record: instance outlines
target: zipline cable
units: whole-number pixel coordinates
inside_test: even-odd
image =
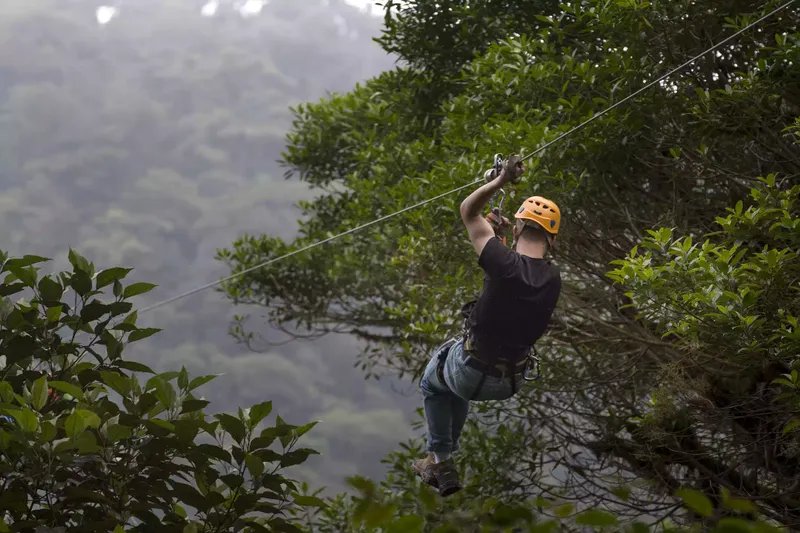
[[[474,181],[406,207],[400,210],[373,220],[350,229],[263,262],[259,264],[215,281],[207,283],[140,309],[139,314],[147,312],[217,286],[260,269],[340,238],[357,232],[395,217],[475,185],[484,180],[481,178]],[[580,130],[592,122],[627,102],[653,86],[658,84],[684,68],[690,65],[705,55],[712,52],[791,5],[797,0],[790,0],[740,29],[731,35],[652,81],[615,103],[599,112],[523,157],[523,162],[540,153],[550,146]]]

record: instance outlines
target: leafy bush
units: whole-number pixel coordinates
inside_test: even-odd
[[[314,450],[296,447],[298,439],[314,425],[294,426],[277,417],[273,425],[262,424],[273,408],[269,400],[233,414],[221,413],[210,416],[204,412],[209,403],[198,395],[198,389],[216,376],[191,377],[185,369],[158,374],[143,364],[123,359],[124,346],[151,336],[159,329],[140,327],[130,299],[153,288],[151,283],[122,284],[130,268],[111,268],[101,271],[73,250],[68,256],[73,270],[42,276],[39,266],[48,259],[30,255],[12,258],[0,253],[0,272],[5,276],[0,284],[0,431],[0,531],[31,531],[40,526],[61,527],[71,531],[226,531],[247,528],[254,531],[299,531],[294,515],[323,502],[312,496],[299,493],[297,484],[282,474],[281,469],[303,462]]]

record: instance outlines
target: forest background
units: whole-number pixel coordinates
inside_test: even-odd
[[[770,531],[774,528],[739,518],[761,517],[790,529],[800,527],[800,47],[796,1],[415,0],[389,7],[378,43],[403,60],[362,84],[296,107],[286,140],[276,132],[290,176],[314,187],[309,191],[296,185],[298,233],[284,221],[297,216],[280,198],[285,211],[272,229],[243,227],[230,245],[215,252],[231,271],[243,274],[224,285],[231,302],[252,305],[232,330],[248,347],[320,337],[325,355],[307,353],[309,362],[331,361],[327,349],[350,333],[341,361],[382,378],[381,389],[341,378],[371,408],[401,382],[409,393],[433,346],[459,329],[458,309],[480,286],[480,276],[457,215],[458,194],[266,268],[251,268],[297,248],[433,196],[470,185],[498,149],[527,154],[548,145],[531,160],[528,178],[510,194],[512,203],[534,191],[559,200],[565,222],[555,254],[565,285],[549,332],[538,344],[544,380],[525,386],[513,401],[476,405],[463,438],[458,462],[467,486],[443,504],[409,474],[408,462],[420,453],[420,439],[410,438],[387,457],[390,471],[379,483],[360,477],[349,481],[358,494],[336,496],[319,515],[303,517],[321,530],[473,530],[486,520],[494,525],[526,524],[533,532],[556,528],[538,516],[565,518],[579,526],[616,527],[639,519],[664,527],[675,522],[718,531]],[[33,224],[31,205],[40,199],[75,196],[91,205],[95,226],[78,226],[95,239],[107,237],[113,220],[148,228],[147,240],[115,234],[110,248],[88,239],[88,254],[100,267],[141,261],[152,239],[166,239],[168,253],[158,255],[152,278],[170,266],[187,275],[176,290],[195,284],[174,251],[192,249],[175,231],[178,212],[207,231],[206,212],[166,201],[167,183],[176,197],[213,196],[207,203],[213,213],[228,187],[218,187],[207,170],[233,164],[237,176],[254,176],[237,214],[258,197],[260,169],[251,165],[272,135],[265,134],[267,102],[237,106],[252,95],[247,82],[254,71],[260,98],[266,86],[295,78],[274,77],[253,66],[264,61],[261,49],[254,56],[222,55],[223,91],[238,111],[195,115],[193,93],[212,86],[193,60],[176,66],[171,43],[153,56],[157,75],[142,78],[158,98],[129,115],[126,73],[115,87],[126,104],[114,108],[131,122],[121,131],[106,120],[84,121],[105,109],[95,94],[79,112],[26,131],[27,116],[52,115],[72,105],[46,106],[66,96],[45,88],[69,77],[59,69],[32,71],[39,92],[11,91],[5,116],[12,139],[1,158],[32,192],[3,206],[17,224]],[[72,274],[37,284],[34,257],[6,261],[3,291],[12,295],[27,287],[42,295],[31,307],[23,301],[4,316],[4,346],[12,362],[1,395],[25,408],[5,407],[19,421],[13,432],[1,431],[7,453],[16,454],[36,468],[39,455],[7,444],[33,434],[47,444],[65,434],[57,449],[97,454],[97,439],[155,454],[156,466],[168,474],[171,462],[158,462],[160,446],[185,447],[197,426],[195,411],[203,403],[182,393],[193,384],[180,372],[149,378],[144,393],[103,368],[123,365],[107,325],[89,326],[107,312],[118,316],[130,304],[90,302],[92,266],[71,253]],[[184,485],[175,495],[195,509],[213,507],[211,521],[234,519],[228,511],[254,503],[255,494],[241,493],[245,469],[267,497],[319,507],[321,501],[279,488],[271,474],[264,476],[264,461],[286,466],[304,461],[306,452],[282,457],[263,447],[282,434],[287,443],[310,428],[288,429],[279,420],[251,442],[249,432],[270,410],[262,404],[218,422],[232,438],[252,451],[188,446],[192,453],[211,454],[239,472],[228,472],[209,490],[207,477],[219,475],[198,465],[194,480],[202,494]],[[165,353],[144,342],[129,355],[169,368],[231,359],[181,348],[188,334],[203,339],[195,309],[209,309],[213,294],[154,311],[145,323],[173,329],[157,336],[171,343]],[[303,390],[308,378],[287,379],[285,359],[240,351],[243,363],[217,409],[235,395],[244,406],[275,396],[252,371],[261,363],[282,381],[270,386],[306,394],[332,382],[332,370],[318,366],[320,380]],[[55,398],[52,408],[44,379],[26,364],[65,363],[86,388],[134,397],[127,404],[123,428],[114,422],[118,407]],[[408,437],[412,418],[371,411],[385,427],[354,417],[356,400],[343,407],[341,420],[362,433],[348,432],[346,445],[372,465],[365,453],[397,421],[396,431]],[[101,337],[108,356],[74,370],[68,354],[81,359],[81,346],[53,344],[52,330],[62,326]],[[586,123],[597,112],[714,43],[723,43],[644,95]],[[41,495],[24,470],[16,474],[17,514],[48,512],[24,503]],[[170,158],[110,190],[105,185],[115,171],[136,167],[153,154]],[[151,523],[159,518],[147,507],[154,496],[168,509],[173,494],[165,481],[158,496],[144,490],[139,511]],[[267,3],[290,12],[281,29],[296,37],[307,33],[295,10],[299,4]],[[84,299],[77,318],[57,298],[67,284]],[[322,440],[324,461],[358,474],[369,471],[331,457],[331,439]],[[36,36],[35,24],[16,34],[21,50],[56,33]],[[131,341],[151,335],[126,318],[118,327]],[[49,222],[55,235],[66,229],[72,210]],[[142,292],[142,286],[112,287],[119,300]],[[124,273],[116,269],[97,275],[98,290]],[[31,68],[14,53],[8,74]],[[30,243],[7,237],[17,254],[31,251]],[[105,204],[132,198],[125,216]],[[31,351],[31,332],[43,332],[41,353]],[[139,45],[115,53],[137,63]],[[102,468],[116,470],[116,454],[103,455]],[[129,512],[125,494],[106,506]],[[70,475],[86,476],[80,462],[70,462]],[[86,135],[86,148],[74,152],[74,139]],[[550,145],[578,123],[587,127]],[[181,402],[166,382],[177,379]],[[50,147],[38,139],[57,133]]]
[[[248,231],[289,238],[297,232],[298,200],[312,198],[307,185],[284,179],[279,160],[292,119],[290,106],[344,90],[393,66],[393,59],[371,40],[380,32],[381,19],[342,1],[271,1],[259,12],[243,16],[234,3],[222,2],[212,16],[202,16],[206,2],[187,0],[140,0],[119,3],[117,14],[105,24],[98,23],[98,2],[83,0],[4,0],[0,5],[0,248],[11,254],[37,254],[53,258],[52,272],[64,267],[70,246],[103,268],[123,265],[136,268],[130,277],[158,284],[158,289],[138,299],[139,308],[227,274],[226,266],[215,260],[215,252]],[[345,477],[354,473],[379,476],[385,470],[379,459],[407,436],[416,401],[408,386],[395,381],[367,382],[353,365],[357,344],[346,335],[251,349],[232,338],[227,331],[236,309],[213,289],[142,316],[165,331],[132,348],[130,355],[161,370],[185,367],[195,374],[225,373],[204,388],[204,394],[220,412],[271,399],[288,421],[322,420],[307,443],[324,454],[299,467],[301,478],[336,489],[343,487]],[[283,341],[285,334],[261,330],[270,341]]]

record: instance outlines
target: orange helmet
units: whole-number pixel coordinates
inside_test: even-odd
[[[557,234],[559,229],[561,216],[559,207],[553,202],[541,196],[533,196],[524,201],[516,213],[515,218],[527,221],[531,221],[540,225],[544,230],[553,235]]]

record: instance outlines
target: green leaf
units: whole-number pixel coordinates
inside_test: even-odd
[[[87,428],[98,428],[101,423],[101,419],[97,414],[92,411],[84,409],[77,409],[76,412],[84,421]]]
[[[7,269],[21,282],[28,287],[35,287],[36,283],[37,273],[36,269],[32,267],[12,267]]]
[[[159,328],[142,328],[131,332],[128,338],[128,342],[135,342],[149,337],[156,333],[160,332],[162,330]]]
[[[571,515],[574,511],[574,505],[570,503],[564,503],[553,510],[555,516],[561,518],[565,518]]]
[[[132,435],[132,429],[127,426],[119,424],[110,424],[106,429],[106,434],[108,438],[111,443],[115,443],[122,440],[130,438]]]
[[[785,434],[790,433],[797,430],[800,425],[800,419],[796,418],[790,420],[784,427],[782,432]]]
[[[225,450],[219,446],[214,445],[210,444],[201,444],[196,447],[196,449],[205,455],[215,458],[226,463],[231,463],[231,457],[229,453]]]
[[[578,525],[584,525],[601,527],[617,525],[618,520],[613,514],[601,510],[593,509],[580,513],[575,520]]]
[[[41,424],[40,438],[40,442],[45,443],[51,442],[57,435],[57,430],[55,426],[52,422],[48,421],[43,421]]]
[[[88,428],[91,427],[97,428],[100,424],[100,419],[95,413],[84,409],[77,409],[67,417],[64,425],[66,433],[69,438],[74,440]]]
[[[690,509],[699,515],[704,517],[708,517],[712,516],[714,509],[710,500],[701,492],[697,490],[688,488],[683,488],[676,491],[676,496],[682,499],[685,505]]]
[[[125,375],[112,371],[99,371],[100,379],[102,383],[108,386],[123,397],[127,397],[132,389],[133,384],[132,379]]]
[[[162,404],[167,409],[171,408],[175,403],[177,396],[175,391],[171,384],[163,379],[161,376],[153,376],[147,383],[147,389],[154,388],[156,397]]]
[[[63,292],[63,288],[61,284],[53,279],[49,276],[44,276],[39,281],[37,285],[39,293],[43,301],[48,302],[56,302],[61,299]]]
[[[34,382],[31,389],[31,403],[36,410],[41,410],[47,402],[48,392],[48,388],[47,377],[43,375]]]
[[[244,478],[240,475],[236,474],[226,474],[221,476],[220,475],[220,480],[224,482],[230,489],[235,489],[241,486],[244,482]]]
[[[256,479],[262,475],[264,471],[264,462],[258,457],[252,454],[247,454],[245,457],[245,463],[248,470],[253,478]]]
[[[7,340],[3,347],[5,355],[7,359],[6,364],[13,364],[25,359],[30,358],[32,354],[36,351],[39,346],[34,338],[27,336],[14,336],[11,340]]]
[[[258,437],[262,443],[261,446],[267,446],[273,442],[275,438],[281,437],[286,435],[290,435],[292,431],[292,427],[287,425],[281,425],[279,426],[268,427],[262,430]]]
[[[85,322],[91,322],[96,320],[108,312],[109,312],[109,306],[97,300],[93,300],[82,308],[80,315],[81,319]]]
[[[529,523],[532,519],[532,514],[529,509],[522,505],[511,505],[501,502],[495,509],[492,515],[492,522],[498,525],[509,526],[522,522]]]
[[[371,501],[364,511],[362,517],[365,526],[368,530],[373,529],[389,521],[394,515],[396,511],[396,506],[393,504],[384,504]]]
[[[82,256],[77,252],[70,247],[68,255],[68,258],[75,271],[79,271],[86,274],[90,277],[93,273],[93,269],[90,263]]]
[[[71,276],[69,284],[76,293],[80,296],[84,296],[92,290],[92,281],[90,275],[83,271],[77,271]]]
[[[55,390],[59,391],[63,393],[68,394],[79,400],[83,400],[83,393],[82,389],[70,383],[63,381],[49,381],[49,387]]]
[[[99,272],[96,277],[96,289],[100,289],[114,282],[125,278],[132,268],[113,267],[113,268],[106,269]]]
[[[317,507],[322,508],[326,507],[326,503],[319,498],[314,496],[295,493],[293,496],[293,499],[295,503],[301,506],[308,507]]]
[[[6,283],[0,284],[0,296],[9,296],[17,293],[23,291],[25,287],[24,283],[18,282],[20,283]]]
[[[189,381],[188,374],[186,368],[182,366],[180,371],[178,375],[178,380],[177,382],[179,389],[183,390],[187,389]]]
[[[738,518],[726,517],[721,519],[711,531],[714,533],[750,533],[754,531],[750,521],[745,520]]]
[[[78,451],[81,454],[90,454],[98,452],[100,449],[94,434],[84,430],[77,438],[75,443]]]
[[[224,430],[228,432],[233,437],[237,443],[242,443],[246,433],[246,428],[243,422],[237,418],[224,412],[220,414],[214,415],[217,420],[219,420]]]
[[[151,368],[141,363],[133,361],[120,360],[113,363],[118,367],[124,369],[130,370],[136,372],[143,372],[152,374],[156,373]]]
[[[726,498],[723,502],[723,507],[727,509],[743,513],[757,513],[758,509],[756,505],[751,501],[746,499],[738,498]]]
[[[300,437],[306,433],[318,424],[318,421],[313,421],[296,428],[294,431],[295,436]]]
[[[64,423],[64,429],[67,433],[67,437],[73,440],[86,429],[86,421],[75,411],[67,417],[67,419]]]
[[[111,315],[115,317],[130,312],[133,306],[131,302],[117,301],[109,304],[109,308]]]
[[[5,381],[0,381],[0,401],[8,403],[12,403],[15,398],[15,394],[13,388],[9,382]]]
[[[139,282],[126,286],[123,292],[123,297],[128,298],[149,292],[158,285],[150,283],[144,282]]]
[[[160,436],[165,436],[171,433],[175,433],[175,426],[169,421],[157,418],[151,418],[144,422],[146,427],[154,433]]]
[[[10,267],[27,267],[39,263],[49,261],[52,259],[46,257],[34,255],[25,255],[20,258],[12,258],[7,260],[3,265],[2,271],[6,271]]]
[[[9,409],[8,412],[11,417],[14,418],[20,429],[27,433],[35,433],[39,427],[39,420],[37,415],[33,410],[22,408],[24,409]]]
[[[58,305],[60,306],[55,306],[47,308],[46,313],[46,318],[49,323],[58,322],[61,317],[62,313],[62,306]]]
[[[123,322],[122,322],[108,329],[115,331],[130,332],[138,330],[138,328],[136,325]]]
[[[313,454],[317,454],[318,452],[314,450],[306,448],[298,448],[300,449],[293,450],[285,454],[281,460],[280,465],[284,467],[292,466],[303,463],[309,456]]]
[[[197,420],[189,418],[182,418],[184,419],[174,420],[173,422],[175,429],[175,433],[178,439],[186,444],[192,443],[199,432],[200,426],[200,422]]]
[[[272,401],[266,401],[255,405],[250,408],[249,417],[249,425],[251,429],[256,427],[261,421],[271,413],[272,409]]]
[[[188,390],[191,391],[216,378],[223,374],[214,374],[210,375],[200,376],[192,379],[188,386]]]
[[[615,487],[611,492],[623,501],[626,502],[630,499],[631,491],[630,487],[626,486]]]
[[[420,533],[423,531],[424,523],[423,517],[411,514],[412,515],[407,515],[397,518],[386,526],[385,533]]]
[[[187,399],[182,402],[182,407],[181,414],[183,414],[198,411],[204,409],[210,402],[205,400],[193,399]]]
[[[184,503],[201,511],[208,509],[210,505],[207,499],[195,488],[189,485],[170,480],[175,497],[176,496]]]

